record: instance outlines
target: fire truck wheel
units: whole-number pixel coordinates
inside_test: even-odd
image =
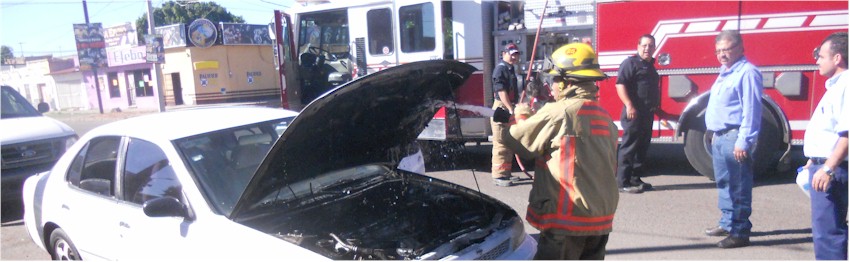
[[[714,177],[712,159],[710,149],[709,137],[707,137],[704,129],[689,129],[685,135],[685,144],[684,148],[685,154],[689,162],[696,171],[713,181],[714,181]]]
[[[779,125],[779,121],[767,107],[763,106],[763,113],[760,132],[756,149],[753,156],[756,160],[754,164],[754,174],[756,179],[764,179],[778,174],[777,169],[778,161],[783,151],[780,149],[782,142],[782,133]],[[701,174],[714,181],[714,175],[711,154],[710,137],[706,135],[705,128],[700,126],[688,130],[685,136],[685,145],[684,150],[689,163]],[[699,123],[704,123],[703,118],[699,118]]]

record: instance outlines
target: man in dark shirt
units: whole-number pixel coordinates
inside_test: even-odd
[[[660,102],[659,76],[654,66],[655,38],[648,34],[640,37],[637,47],[637,54],[629,57],[622,62],[618,72],[616,86],[618,95],[624,105],[621,115],[620,120],[623,131],[623,135],[618,152],[617,180],[620,192],[633,193],[641,193],[652,188],[651,184],[643,182],[640,177],[643,170],[645,158],[650,144],[654,113]]]
[[[493,109],[501,107],[513,115],[515,106],[518,101],[519,90],[517,86],[517,77],[515,72],[514,65],[518,60],[520,52],[515,44],[509,43],[504,48],[502,52],[502,59],[496,66],[492,74],[494,99]],[[493,139],[491,175],[494,183],[498,186],[511,186],[518,178],[511,175],[512,170],[513,152],[504,146],[502,139],[498,136],[494,135]],[[509,124],[497,122],[491,119],[491,127],[493,134],[499,134],[503,128],[509,128]]]

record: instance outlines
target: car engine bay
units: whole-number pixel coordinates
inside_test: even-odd
[[[361,185],[355,190],[343,190],[338,194],[320,194],[322,199],[273,215],[253,219],[245,224],[252,224],[256,228],[335,260],[386,260],[439,259],[473,244],[483,242],[486,237],[498,230],[509,228],[513,217],[517,217],[516,212],[500,202],[469,189],[423,176],[403,174],[399,177],[394,177],[367,185]]]

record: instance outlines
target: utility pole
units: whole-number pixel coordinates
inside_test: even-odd
[[[165,112],[165,103],[164,94],[161,77],[162,73],[161,71],[161,67],[159,63],[152,63],[154,71],[151,77],[156,86],[158,96],[159,108],[159,112]],[[154,35],[154,20],[152,12],[152,5],[150,0],[146,0],[147,4],[148,34]]]
[[[22,42],[19,42],[20,52],[20,57],[22,57],[23,59],[24,55],[22,46]]]
[[[104,113],[99,83],[98,79],[97,64],[96,62],[95,65],[92,65],[93,79],[95,83],[95,87],[98,103],[99,110],[100,114]],[[87,8],[87,4],[86,0],[82,0],[84,11],[85,21],[88,26],[89,23],[89,18]]]

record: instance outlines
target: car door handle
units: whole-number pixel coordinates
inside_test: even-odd
[[[70,210],[69,206],[65,205],[67,204],[63,204],[62,203],[61,208],[66,210]]]
[[[126,223],[122,221],[119,224],[120,227],[128,228],[128,229],[130,228],[129,224]]]

